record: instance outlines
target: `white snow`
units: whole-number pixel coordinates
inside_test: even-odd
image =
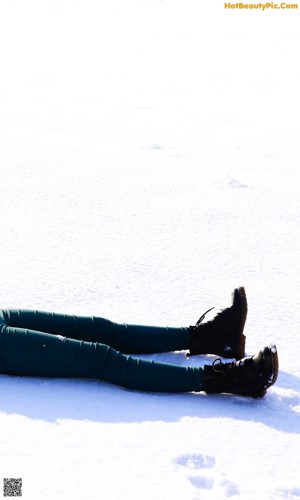
[[[121,322],[177,326],[195,323],[204,311],[215,305],[208,318],[230,303],[230,294],[234,286],[245,285],[249,304],[246,328],[248,355],[274,341],[278,346],[280,369],[278,381],[261,401],[227,395],[183,394],[147,394],[130,391],[93,380],[57,380],[0,376],[0,478],[23,478],[23,499],[38,500],[201,499],[283,500],[300,498],[300,391],[299,376],[300,243],[299,10],[225,10],[223,2],[187,0],[97,0],[2,0],[0,4],[0,162],[1,178],[0,219],[1,306],[100,315]],[[184,353],[168,353],[147,358],[187,365],[211,364],[213,356],[185,358]]]

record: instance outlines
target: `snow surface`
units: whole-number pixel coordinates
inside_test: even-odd
[[[94,380],[31,379],[0,375],[0,478],[22,478],[24,500],[140,499],[180,500],[209,499],[278,500],[300,498],[300,391],[299,376],[300,245],[299,10],[275,10],[255,11],[225,10],[222,2],[186,0],[43,0],[0,0],[0,158],[1,180],[0,213],[1,307],[34,308],[107,317],[120,322],[166,325],[191,325],[208,307],[222,308],[230,304],[230,293],[236,285],[245,285],[248,298],[247,353],[252,354],[273,340],[277,343],[280,365],[278,381],[261,401],[224,395],[137,393]],[[188,365],[202,365],[215,359],[211,356],[186,358],[184,353],[168,353],[147,358]]]

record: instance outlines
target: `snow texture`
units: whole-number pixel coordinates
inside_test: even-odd
[[[212,499],[277,500],[300,498],[300,370],[299,366],[300,250],[299,10],[225,10],[222,2],[187,0],[96,0],[0,1],[1,76],[0,81],[0,159],[1,181],[0,212],[1,306],[97,315],[121,322],[177,326],[193,324],[206,309],[216,306],[207,319],[230,303],[230,294],[234,286],[245,285],[249,304],[246,351],[249,355],[273,341],[277,344],[280,367],[278,381],[261,400],[226,395],[137,393],[94,380],[58,380],[0,376],[0,469],[2,478],[22,478],[23,500],[141,499],[180,500]],[[184,352],[147,356],[165,362],[202,366],[213,361],[213,356],[186,357]]]

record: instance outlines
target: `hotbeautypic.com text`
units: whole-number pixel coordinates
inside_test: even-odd
[[[266,3],[245,3],[241,2],[235,3],[225,2],[224,4],[224,8],[227,9],[238,9],[245,10],[249,9],[254,10],[254,9],[258,10],[262,10],[262,11],[275,9],[276,10],[287,10],[298,9],[298,5],[297,3],[293,3],[293,4],[283,2],[281,3],[276,3],[272,2]]]

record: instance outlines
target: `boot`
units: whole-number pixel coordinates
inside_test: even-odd
[[[211,366],[204,365],[204,390],[207,394],[218,393],[230,393],[245,396],[250,396],[254,398],[263,397],[269,387],[275,383],[278,373],[278,359],[276,345],[271,345],[262,349],[254,356],[245,358],[239,361],[233,362],[223,363],[220,359],[216,359]]]
[[[231,358],[242,359],[245,355],[245,337],[243,334],[244,327],[247,315],[247,301],[244,287],[234,289],[233,296],[232,306],[223,310],[212,320],[203,324],[202,323],[205,316],[211,309],[202,315],[195,326],[190,326],[190,338],[189,355],[202,354],[215,354],[227,358]]]

